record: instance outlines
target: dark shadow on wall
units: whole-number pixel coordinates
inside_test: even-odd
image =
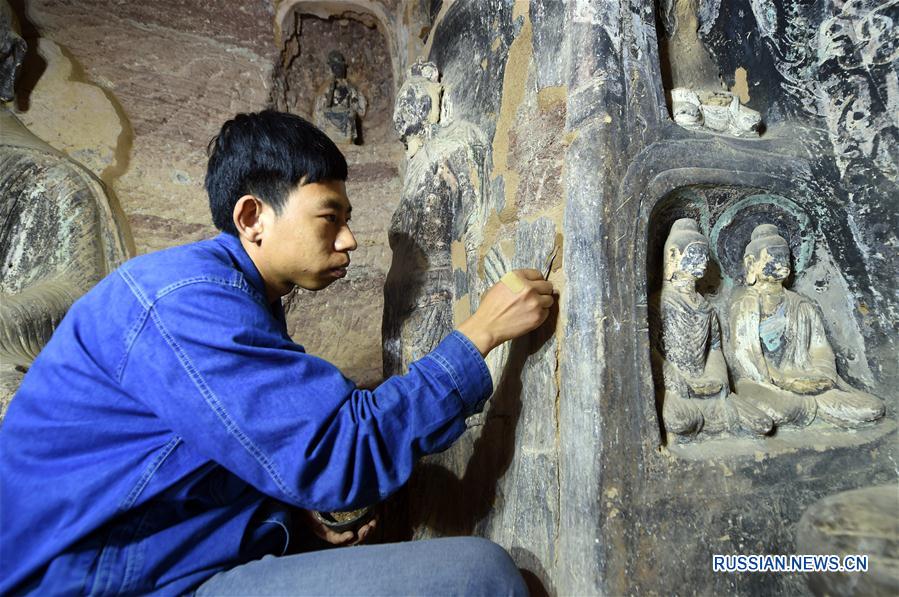
[[[18,111],[27,111],[30,106],[30,96],[37,83],[47,68],[47,63],[37,52],[37,39],[41,36],[34,24],[29,21],[27,17],[26,0],[9,0],[10,6],[19,25],[21,37],[26,40],[27,48],[26,53],[16,81],[15,91],[16,95],[15,104]]]
[[[513,460],[515,448],[515,432],[522,410],[522,376],[527,359],[539,350],[553,335],[559,315],[558,302],[553,307],[546,322],[533,332],[510,342],[508,360],[499,382],[483,416],[484,422],[476,439],[465,449],[466,435],[473,433],[473,428],[460,438],[454,448],[460,460],[457,464],[465,471],[461,478],[445,467],[426,461],[419,464],[406,487],[390,501],[385,516],[388,529],[380,538],[385,541],[411,540],[415,530],[427,529],[429,536],[465,536],[479,534],[478,523],[486,517],[496,504],[499,482],[507,472]],[[554,594],[549,576],[536,557],[523,548],[515,547],[510,550],[517,564],[522,567],[531,595]]]

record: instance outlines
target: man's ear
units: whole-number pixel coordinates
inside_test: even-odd
[[[250,194],[241,196],[235,205],[232,216],[234,225],[240,237],[254,244],[261,243],[263,230],[262,211],[262,202],[256,197]]]

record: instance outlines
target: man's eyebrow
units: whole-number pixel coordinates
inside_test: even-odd
[[[342,211],[345,209],[347,214],[352,213],[352,206],[346,206],[343,202],[338,199],[334,198],[328,198],[323,200],[320,204],[320,209],[333,209],[337,211]]]

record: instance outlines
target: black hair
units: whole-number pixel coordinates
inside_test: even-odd
[[[344,156],[333,142],[321,131],[306,120],[296,115],[266,109],[257,113],[240,114],[225,123],[219,134],[210,141],[208,148],[209,158],[205,182],[214,224],[218,229],[236,236],[237,232],[233,222],[233,209],[241,195],[252,194],[271,206],[279,215],[290,192],[297,185],[329,180],[347,180],[347,164]]]

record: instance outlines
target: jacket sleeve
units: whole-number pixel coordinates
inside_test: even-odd
[[[269,495],[297,506],[322,510],[346,509],[377,502],[403,486],[417,457],[446,449],[464,432],[464,418],[480,409],[492,391],[492,379],[480,353],[463,335],[453,331],[435,350],[410,366],[408,374],[389,378],[373,391],[358,389],[330,363],[305,353],[302,348],[289,340],[266,307],[241,289],[203,281],[177,289],[150,305],[146,323],[131,348],[122,378],[126,390],[149,407],[183,441]]]

